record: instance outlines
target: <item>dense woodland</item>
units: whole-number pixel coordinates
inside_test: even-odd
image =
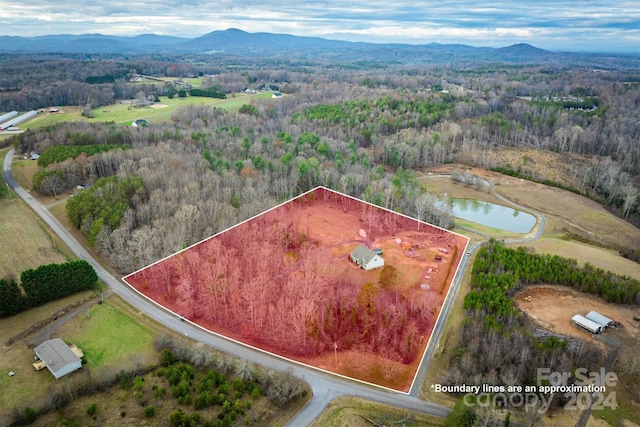
[[[109,123],[69,123],[26,132],[9,140],[25,153],[36,151],[48,160],[34,182],[38,192],[54,195],[78,185],[94,184],[90,198],[98,205],[103,194],[126,194],[125,208],[118,216],[84,215],[76,224],[121,272],[129,272],[224,229],[305,190],[323,185],[448,228],[452,223],[447,202],[419,190],[412,170],[454,162],[488,168],[497,168],[521,176],[548,181],[595,199],[618,215],[637,225],[640,221],[638,178],[640,171],[640,87],[637,70],[597,70],[579,67],[483,64],[458,68],[438,66],[420,68],[386,64],[371,68],[358,64],[323,66],[236,63],[230,68],[223,58],[203,58],[199,61],[168,57],[72,57],[43,56],[19,62],[0,61],[3,110],[28,109],[56,105],[98,106],[141,95],[163,96],[172,88],[164,83],[134,84],[128,81],[134,73],[162,76],[204,76],[202,86],[232,95],[237,90],[276,87],[286,95],[280,99],[255,100],[234,113],[206,106],[187,106],[175,112],[170,123],[132,129]],[[520,147],[566,154],[566,172],[559,177],[530,162],[526,154],[518,164],[502,164],[491,154]],[[141,179],[142,187],[130,194],[120,190],[134,176]],[[97,76],[113,75],[114,83],[87,83]],[[58,145],[74,145],[74,149],[54,149]],[[58,155],[72,152],[64,161]]]
[[[421,345],[419,336],[426,336],[434,321],[434,296],[407,295],[397,291],[395,268],[387,266],[378,284],[364,280],[360,272],[345,265],[327,265],[327,253],[319,250],[319,244],[298,221],[285,222],[286,212],[279,210],[268,213],[130,276],[125,279],[141,292],[191,320],[215,330],[231,331],[245,340],[287,355],[314,358],[332,351],[337,344],[341,350],[353,350],[382,356],[386,359],[405,364],[413,363]],[[367,210],[368,236],[382,234],[384,229],[412,227],[393,215]],[[341,196],[333,201],[329,195],[321,203],[350,210],[361,209],[360,202],[348,208],[351,199]]]

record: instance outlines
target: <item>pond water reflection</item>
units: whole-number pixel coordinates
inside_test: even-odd
[[[536,219],[533,215],[507,207],[474,199],[450,198],[453,216],[459,218],[477,223],[485,226],[502,230],[520,233],[526,233],[532,230],[536,223]]]

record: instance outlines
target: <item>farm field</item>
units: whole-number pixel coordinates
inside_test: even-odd
[[[35,268],[41,265],[55,263],[62,263],[71,259],[71,255],[67,253],[62,242],[48,228],[22,201],[16,198],[0,200],[0,214],[2,218],[0,225],[0,233],[3,237],[3,241],[8,243],[0,245],[0,276],[5,277],[12,275],[19,277],[20,273],[25,270]]]
[[[145,107],[133,107],[129,104],[114,104],[93,109],[94,118],[88,118],[81,115],[82,108],[70,106],[62,107],[55,113],[44,112],[32,119],[21,124],[21,128],[34,128],[52,125],[56,123],[74,121],[97,122],[112,122],[128,126],[137,119],[143,119],[151,123],[159,123],[169,121],[174,111],[181,107],[189,105],[209,105],[213,107],[225,109],[232,112],[237,111],[242,105],[250,103],[252,99],[267,99],[271,98],[271,93],[246,94],[241,93],[233,95],[226,99],[220,99],[204,97],[191,97],[180,98],[176,96],[172,99],[161,97],[158,103]]]
[[[57,236],[53,235],[44,222],[21,200],[12,194],[0,199],[0,232],[3,242],[0,246],[0,276],[5,277],[9,275],[19,276],[22,271],[45,264],[65,262],[73,258],[71,254]],[[0,152],[0,157],[4,158],[5,149]]]
[[[125,281],[142,293],[183,317],[213,331],[255,347],[335,373],[401,391],[408,391],[449,287],[468,242],[467,238],[376,207],[329,190],[319,188],[126,277]],[[356,266],[350,259],[350,254],[358,245],[382,249],[387,272],[392,271],[391,278],[381,280],[382,269],[366,271]]]
[[[533,242],[517,243],[513,245],[530,247],[540,253],[550,253],[569,258],[574,258],[581,264],[588,262],[594,266],[639,279],[640,271],[638,264],[621,257],[617,252],[605,247],[620,247],[637,248],[640,244],[640,229],[611,214],[595,202],[577,194],[525,180],[517,179],[504,175],[473,168],[471,172],[489,180],[493,183],[497,193],[516,203],[542,213],[547,218],[542,239]],[[506,204],[484,189],[478,189],[453,182],[449,176],[437,176],[419,175],[421,185],[428,187],[436,194],[446,193],[454,197],[474,198],[478,200],[501,204]],[[456,220],[457,224],[464,225],[498,239],[509,239],[517,236],[495,231],[478,225]],[[566,238],[566,233],[573,233],[586,237],[598,245],[592,245],[578,242]],[[449,173],[460,166],[451,165],[433,171],[437,173]]]

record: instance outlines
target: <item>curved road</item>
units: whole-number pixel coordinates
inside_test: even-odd
[[[78,258],[83,259],[92,264],[101,280],[114,292],[147,315],[165,326],[211,347],[257,364],[280,371],[288,371],[307,382],[313,390],[313,395],[307,405],[290,420],[288,425],[295,426],[307,425],[321,413],[330,401],[341,395],[352,395],[445,418],[451,410],[447,407],[427,402],[412,396],[369,386],[310,368],[303,365],[261,352],[213,334],[187,321],[181,321],[179,316],[162,308],[144,297],[113,276],[99,264],[96,260],[52,214],[17,183],[13,177],[11,167],[14,149],[7,153],[3,163],[3,176],[8,186],[31,207],[51,228],[72,251]]]
[[[293,426],[307,425],[321,413],[330,401],[341,395],[352,395],[445,418],[451,410],[447,407],[427,402],[417,398],[429,364],[443,330],[447,318],[471,255],[482,243],[473,245],[462,258],[461,262],[437,321],[414,382],[408,395],[366,385],[317,370],[304,365],[256,350],[214,334],[188,321],[181,321],[180,317],[152,302],[113,276],[98,263],[95,259],[51,213],[18,184],[13,177],[11,167],[14,149],[6,154],[3,164],[3,176],[9,187],[31,207],[51,228],[73,252],[78,258],[86,260],[93,265],[99,277],[111,290],[150,317],[171,329],[219,350],[275,370],[288,371],[307,382],[312,389],[313,395],[308,404],[290,420],[288,425]],[[542,215],[532,212],[539,220],[538,229],[535,235],[518,241],[526,241],[539,239],[546,221]],[[490,183],[485,181],[493,194],[511,205],[516,205],[496,194]]]

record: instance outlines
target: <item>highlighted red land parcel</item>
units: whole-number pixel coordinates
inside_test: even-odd
[[[209,330],[271,353],[345,376],[404,392],[410,388],[440,310],[468,242],[468,238],[324,188],[319,187],[128,276],[124,280],[137,290],[164,307]]]

